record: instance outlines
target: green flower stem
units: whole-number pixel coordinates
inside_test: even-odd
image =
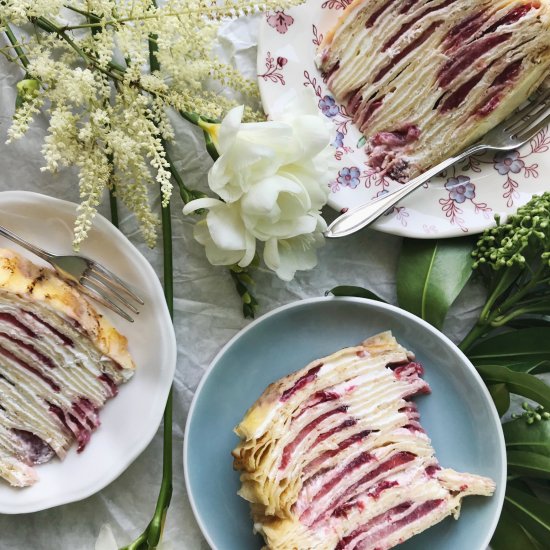
[[[244,269],[233,267],[229,271],[234,283],[237,292],[241,298],[243,306],[242,305],[243,314],[245,318],[253,319],[255,316],[256,310],[258,303],[251,291],[250,286],[254,284],[254,282],[248,273],[246,269]]]
[[[49,33],[56,34],[68,44],[85,62],[114,80],[123,81],[123,77],[121,74],[117,74],[112,70],[108,70],[100,66],[95,59],[86,54],[67,34],[63,28],[56,25],[49,20],[43,17],[39,17],[31,20],[40,28]],[[124,71],[123,67],[110,61],[109,67],[118,71]]]
[[[2,25],[5,27],[4,32],[12,46],[17,55],[17,57],[21,62],[24,67],[27,68],[29,64],[29,61],[19,43],[15,35],[7,23]]]
[[[126,547],[121,548],[121,550],[151,550],[157,547],[161,539],[163,529],[173,490],[172,480],[173,474],[172,456],[173,440],[172,430],[173,426],[173,391],[171,390],[168,397],[164,414],[163,437],[163,472],[160,490],[154,514],[146,529],[139,537]],[[171,317],[173,320],[173,264],[172,233],[170,209],[169,205],[163,209],[161,216],[162,222],[164,281],[164,292],[167,305]]]
[[[519,288],[501,304],[500,309],[504,312],[508,311],[508,310],[519,302],[533,290],[543,282],[543,276],[547,266],[543,264],[540,264],[536,272],[532,274],[532,277],[528,284],[522,286]]]
[[[172,482],[173,474],[172,456],[173,438],[173,390],[171,389],[167,401],[164,416],[163,439],[163,470],[161,486],[154,515],[144,532],[133,543],[121,550],[146,550],[156,548],[160,541],[173,490]],[[173,320],[173,259],[171,218],[170,203],[161,210],[163,248],[163,270],[165,298],[170,315]],[[156,49],[150,41],[149,47],[152,64],[158,64],[155,54]]]
[[[472,345],[479,339],[488,332],[488,325],[484,322],[478,322],[470,331],[459,345],[459,349],[464,352],[467,352]]]
[[[113,189],[109,189],[109,200],[111,217],[111,221],[115,227],[119,228],[119,217],[117,199]]]

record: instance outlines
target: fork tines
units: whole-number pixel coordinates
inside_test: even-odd
[[[89,293],[93,293],[92,297],[101,303],[106,307],[114,311],[130,322],[135,320],[117,304],[117,302],[123,305],[133,313],[137,315],[140,312],[134,304],[144,305],[144,301],[117,276],[96,262],[91,262],[88,268],[80,279],[79,283]]]

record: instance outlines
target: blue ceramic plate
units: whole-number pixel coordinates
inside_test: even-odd
[[[185,435],[184,462],[187,489],[196,518],[207,541],[216,550],[259,550],[263,539],[253,534],[248,504],[236,494],[239,487],[239,474],[233,471],[231,451],[239,441],[232,430],[268,384],[316,359],[344,347],[356,345],[368,336],[390,329],[403,345],[414,352],[425,368],[425,377],[432,389],[432,395],[415,398],[420,410],[422,423],[431,438],[441,465],[461,471],[488,476],[496,481],[497,487],[494,497],[469,497],[464,500],[460,520],[450,518],[401,545],[404,550],[424,550],[429,547],[439,550],[484,550],[488,545],[499,518],[505,492],[506,460],[504,441],[500,421],[490,396],[477,372],[463,354],[444,336],[424,321],[395,307],[367,300],[351,298],[321,298],[297,302],[273,311],[254,322],[232,339],[216,357],[200,384],[190,409]]]

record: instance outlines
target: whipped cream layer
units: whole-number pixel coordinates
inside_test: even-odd
[[[546,0],[527,1],[521,0],[354,0],[346,9],[334,28],[326,35],[319,48],[317,62],[326,79],[328,87],[353,117],[354,122],[367,139],[367,150],[371,168],[398,181],[405,181],[469,146],[505,118],[534,92],[550,71],[550,3]]]
[[[108,399],[117,395],[119,385],[129,379],[133,373],[133,362],[125,350],[125,340],[71,287],[62,281],[50,270],[41,269],[8,250],[0,250],[0,476],[14,486],[24,487],[32,484],[39,478],[33,466],[47,462],[56,455],[62,460],[75,440],[81,453],[94,431],[100,425],[99,411]]]
[[[462,498],[469,494],[492,495],[495,487],[491,479],[440,468],[429,438],[422,428],[416,405],[410,400],[414,395],[430,392],[429,386],[421,377],[423,371],[412,355],[399,345],[389,332],[367,339],[361,346],[345,349],[312,363],[303,369],[269,386],[235,430],[242,440],[233,452],[235,468],[242,472],[240,495],[250,502],[255,529],[263,535],[268,548],[280,550],[333,549],[338,550],[389,549],[451,515],[458,517]]]

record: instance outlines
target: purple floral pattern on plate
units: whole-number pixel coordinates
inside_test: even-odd
[[[338,104],[337,106],[335,100],[332,96],[326,95],[319,101],[319,107],[322,113],[326,116],[330,118],[334,117],[339,114],[340,110]]]
[[[361,173],[358,167],[345,167],[339,171],[337,180],[340,185],[345,187],[349,187],[353,189],[357,188],[360,182],[360,177]]]
[[[494,162],[495,170],[501,175],[507,175],[511,172],[518,175],[525,167],[525,163],[522,159],[519,151],[504,151],[495,155]]]
[[[469,177],[460,175],[456,178],[449,178],[444,187],[449,191],[449,197],[456,202],[460,204],[464,203],[467,199],[471,199],[475,198],[475,187]]]

